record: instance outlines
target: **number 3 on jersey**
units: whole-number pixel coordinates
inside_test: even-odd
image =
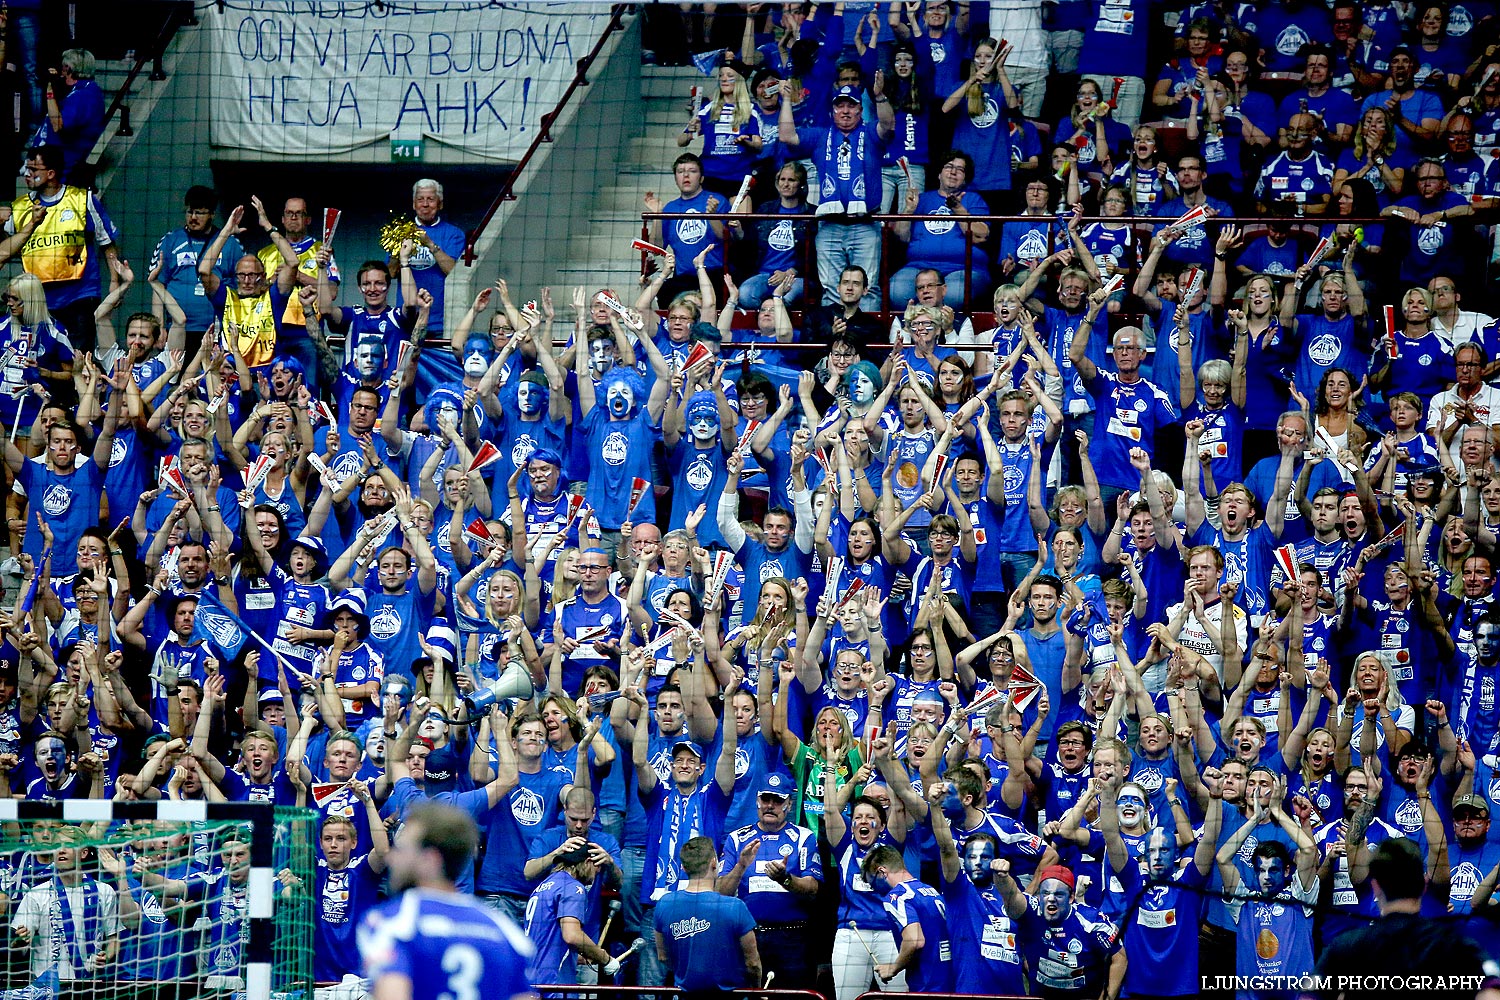
[[[446,947],[441,960],[441,969],[447,976],[448,991],[442,994],[437,1000],[479,1000],[478,982],[483,972],[483,960],[477,949],[470,945],[459,943]]]

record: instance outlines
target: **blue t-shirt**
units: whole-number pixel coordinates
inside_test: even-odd
[[[920,924],[925,943],[906,970],[907,984],[912,993],[946,993],[952,991],[956,973],[943,898],[937,889],[913,879],[895,886],[886,896],[884,906],[898,949],[905,928],[914,923]]]
[[[345,868],[334,872],[322,858],[318,860],[313,899],[315,914],[314,980],[318,982],[340,982],[346,975],[360,973],[362,966],[355,940],[355,933],[360,921],[377,901],[381,878],[370,866],[367,854],[352,859]]]
[[[740,939],[754,930],[755,922],[744,900],[711,892],[692,892],[677,890],[664,894],[654,909],[654,929],[665,939],[669,965],[679,988],[686,991],[729,991],[746,986]]]

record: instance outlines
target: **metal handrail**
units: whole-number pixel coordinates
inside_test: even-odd
[[[475,228],[468,233],[462,259],[465,266],[472,266],[476,258],[475,250],[478,241],[506,201],[515,200],[514,189],[520,176],[536,154],[542,144],[553,141],[551,126],[566,107],[578,89],[589,85],[587,75],[609,38],[623,27],[624,17],[631,7],[626,4],[617,4],[612,7],[611,18],[592,49],[578,61],[575,76],[551,112],[541,116],[536,135],[520,159],[507,174],[498,193]]]
[[[115,135],[128,137],[134,134],[126,101],[142,70],[148,62],[153,65],[149,80],[156,81],[166,80],[166,75],[161,62],[165,47],[179,27],[192,23],[195,19],[190,6],[185,9],[179,5],[174,4],[169,6],[167,15],[162,24],[148,51],[137,56],[136,62],[116,92],[105,113],[105,128],[118,113],[120,122]],[[97,167],[97,160],[90,160],[90,167]]]
[[[1325,215],[1311,216],[1226,216],[1207,219],[1208,224],[1220,221],[1243,227],[1290,223],[1294,231],[1329,225],[1351,224],[1358,226],[1381,224],[1392,220],[1382,217],[1350,217]],[[1047,215],[968,215],[936,216],[929,214],[890,213],[871,215],[867,221],[873,223],[929,221],[937,217],[960,223],[977,222],[1000,225],[1009,222],[1045,222],[1056,225],[1065,225],[1071,217],[1051,213]],[[710,213],[682,212],[642,212],[642,239],[649,239],[651,222],[691,218],[701,220],[738,221],[783,220],[793,219],[816,221],[819,217],[812,212],[794,215],[765,213],[731,213],[726,211]],[[1080,224],[1099,222],[1134,227],[1170,225],[1174,221],[1170,216],[1080,216]],[[888,274],[888,231],[882,224],[880,242],[881,274]],[[969,230],[965,229],[965,272],[971,270],[974,243]],[[889,289],[883,285],[881,291],[883,312],[889,311]],[[647,274],[648,252],[640,251],[641,275]],[[965,287],[964,309],[969,311],[973,288]],[[832,222],[841,217],[831,217]]]

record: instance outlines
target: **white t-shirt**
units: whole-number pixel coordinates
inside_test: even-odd
[[[1191,614],[1187,615],[1185,623],[1176,638],[1183,646],[1203,656],[1214,668],[1222,685],[1224,681],[1223,656],[1217,646],[1217,639],[1221,634],[1224,604],[1222,600],[1204,608],[1204,622]],[[1165,682],[1166,665],[1164,661],[1147,671],[1143,679],[1148,691],[1155,693],[1161,690]],[[1247,649],[1247,618],[1238,606],[1234,608],[1236,641],[1242,655]],[[1166,610],[1166,618],[1169,622],[1185,608],[1183,602],[1179,602]],[[1153,674],[1159,667],[1161,676],[1152,689]]]
[[[25,926],[32,931],[30,966],[32,978],[40,976],[52,967],[53,943],[52,939],[53,915],[58,908],[54,881],[47,881],[26,892],[19,904],[13,926]],[[75,943],[84,939],[85,901],[85,888],[81,885],[65,890],[72,916],[73,928],[67,932],[68,941],[63,943],[57,965],[59,979],[65,982],[81,977],[73,965],[76,951]],[[121,930],[115,890],[106,883],[98,882],[98,917],[102,938],[118,937]],[[97,948],[91,941],[84,949],[85,956],[93,956]]]

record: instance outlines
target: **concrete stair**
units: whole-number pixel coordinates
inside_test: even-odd
[[[637,134],[626,143],[622,159],[613,166],[612,176],[601,176],[588,215],[588,230],[568,240],[567,258],[556,268],[560,285],[581,284],[590,289],[606,286],[616,289],[627,302],[633,299],[639,286],[638,258],[629,250],[631,241],[641,235],[642,196],[652,189],[666,202],[675,196],[670,164],[681,151],[675,141],[686,121],[690,87],[696,84],[707,87],[709,79],[692,67],[663,67],[649,65],[641,67],[640,102],[629,109]]]

